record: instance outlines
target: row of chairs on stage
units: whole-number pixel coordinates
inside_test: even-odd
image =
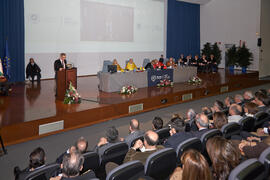
[[[105,173],[105,167],[108,162],[113,162],[119,165],[119,166],[108,173],[105,180],[117,180],[144,177],[144,179],[167,179],[177,166],[181,166],[181,157],[184,152],[189,149],[194,149],[202,153],[206,158],[211,166],[211,162],[206,150],[206,142],[211,138],[215,136],[222,136],[227,139],[231,139],[232,136],[239,135],[241,131],[246,131],[250,132],[254,130],[254,127],[259,127],[269,119],[270,115],[264,112],[258,112],[254,118],[250,117],[245,117],[238,123],[229,123],[223,126],[221,130],[216,129],[212,129],[203,134],[200,139],[196,138],[190,138],[179,144],[176,150],[169,148],[162,149],[150,155],[144,165],[139,161],[133,161],[122,164],[128,150],[128,145],[124,142],[118,142],[107,148],[101,156],[94,152],[87,152],[83,155],[85,159],[84,166],[81,174],[86,173],[89,169],[93,170],[96,174]],[[256,179],[264,179],[269,176],[270,168],[270,147],[261,153],[259,159],[250,159],[243,162],[230,172],[229,180],[234,179],[247,179],[252,177],[256,177]],[[29,175],[25,180],[33,179],[39,176],[51,175],[53,171],[59,171],[60,167],[59,164],[50,164],[31,173]],[[159,135],[160,138],[159,143],[161,144],[170,136],[169,132],[170,128],[163,128],[156,131]],[[139,139],[143,140],[144,136],[140,136],[131,143],[134,144]]]

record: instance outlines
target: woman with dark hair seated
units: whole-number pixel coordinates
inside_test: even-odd
[[[189,150],[184,152],[182,156],[181,155],[182,168],[178,167],[177,167],[173,173],[170,178],[170,180],[211,180],[212,178],[211,172],[207,162],[203,155],[199,152],[195,150],[191,149]]]
[[[221,112],[215,112],[213,115],[213,121],[214,127],[220,130],[222,127],[223,126],[228,123],[227,117],[226,117],[225,113]]]
[[[240,162],[240,156],[239,151],[235,148],[237,147],[233,146],[232,142],[222,137],[218,136],[211,138],[207,141],[206,146],[207,152],[212,162],[213,176],[214,179],[222,180],[226,180],[228,177],[232,169],[234,169]]]
[[[46,160],[45,156],[45,152],[41,147],[37,147],[33,152],[32,151],[29,157],[29,167],[21,171],[17,165],[14,169],[15,180],[16,179],[22,179],[30,172],[45,166],[45,160]]]

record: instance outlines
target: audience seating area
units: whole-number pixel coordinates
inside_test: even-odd
[[[137,160],[132,161],[125,163],[122,163],[129,149],[128,145],[123,141],[114,143],[106,149],[102,155],[92,151],[83,153],[84,161],[83,169],[81,171],[82,176],[90,170],[94,172],[97,177],[101,179],[111,180],[134,179],[155,179],[160,180],[169,179],[171,175],[176,167],[182,167],[181,156],[188,150],[192,149],[196,150],[202,154],[208,162],[208,163],[211,168],[212,163],[207,152],[207,141],[213,137],[220,136],[230,141],[237,140],[235,137],[241,137],[240,141],[245,139],[241,136],[243,132],[252,134],[253,131],[258,133],[253,136],[264,139],[269,136],[266,132],[263,137],[257,132],[258,128],[262,128],[265,131],[270,128],[270,115],[268,110],[255,113],[253,116],[245,116],[246,111],[245,103],[242,103],[241,106],[243,110],[242,117],[244,117],[237,122],[230,122],[223,125],[221,129],[216,129],[212,122],[209,126],[209,130],[202,134],[200,138],[196,137],[188,138],[178,144],[177,149],[169,148],[165,148],[157,151],[148,156],[145,164]],[[267,148],[261,152],[260,157],[248,159],[242,154],[241,162],[231,171],[228,177],[229,180],[240,179],[238,180],[251,179],[267,179],[270,174],[270,144]],[[42,175],[46,180],[55,173],[60,171],[60,164],[53,163],[44,166],[38,169],[33,171],[23,178],[26,180],[34,179]],[[159,136],[158,144],[162,145],[171,136],[170,132],[171,128],[170,127],[164,127],[155,131]],[[106,175],[105,167],[108,162],[113,162],[119,166],[113,169]],[[231,108],[226,104],[227,107],[221,110],[227,117],[232,115]],[[144,141],[144,136],[140,135],[131,142],[131,149],[138,140]],[[212,120],[215,116],[215,112],[213,108],[211,113],[207,114],[208,118]],[[255,99],[249,100],[256,102],[258,98],[257,98],[255,94]],[[269,105],[265,102],[262,102],[267,106]]]

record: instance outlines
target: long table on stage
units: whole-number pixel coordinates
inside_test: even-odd
[[[148,77],[148,71],[139,72],[129,71],[127,72],[119,72],[115,73],[99,72],[98,74],[99,84],[99,88],[101,91],[108,92],[115,92],[120,91],[120,89],[124,86],[130,85],[134,85],[137,89],[138,88],[148,87],[149,82],[147,82],[151,80],[151,77]],[[186,82],[187,81],[192,77],[197,75],[197,67],[187,66],[185,67],[179,67],[172,69],[164,70],[165,71],[173,71],[173,75],[172,79],[174,83]],[[163,70],[151,70],[153,75],[156,71],[158,75],[158,72],[163,71]]]

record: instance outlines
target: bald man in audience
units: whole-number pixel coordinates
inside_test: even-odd
[[[129,130],[129,134],[126,138],[125,136],[125,141],[128,145],[130,147],[133,140],[144,134],[144,131],[140,130],[140,124],[138,120],[134,119],[133,118],[130,122]]]
[[[243,95],[244,101],[245,102],[250,102],[254,100],[254,97],[251,91],[245,91]]]
[[[56,161],[57,163],[61,164],[63,160],[64,155],[69,154],[72,152],[76,151],[76,150],[80,153],[82,154],[86,152],[87,152],[88,144],[87,140],[83,137],[80,137],[76,142],[74,146],[72,146],[65,152],[58,157]]]
[[[236,104],[232,104],[229,109],[228,123],[233,122],[234,122],[238,123],[240,119],[244,118],[241,116],[242,112],[242,107],[240,105]]]
[[[208,128],[209,126],[209,120],[207,116],[205,114],[201,113],[199,114],[197,114],[196,117],[196,124],[198,128],[198,131],[192,131],[191,133],[193,137],[196,137],[200,139],[200,138],[203,134],[209,130]]]
[[[148,156],[157,151],[164,148],[163,146],[159,145],[157,145],[159,140],[159,137],[157,133],[151,130],[150,130],[146,132],[144,136],[144,141],[143,143],[140,139],[136,141],[133,147],[131,148],[130,149],[126,155],[123,163],[135,160],[138,160],[145,164],[146,160],[148,157]],[[141,151],[136,151],[139,150]]]
[[[240,94],[236,94],[234,98],[234,102],[239,105],[242,105],[244,103],[244,99],[242,95]]]

